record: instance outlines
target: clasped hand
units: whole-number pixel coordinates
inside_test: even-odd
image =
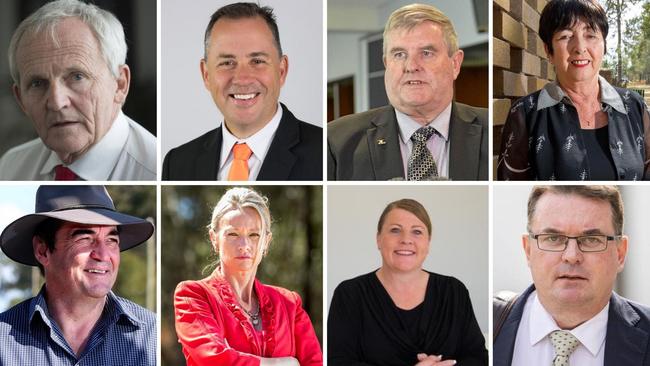
[[[423,353],[417,354],[418,363],[414,366],[452,366],[456,364],[456,360],[442,360],[442,355],[428,355]]]

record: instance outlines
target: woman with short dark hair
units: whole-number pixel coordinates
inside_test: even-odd
[[[501,147],[496,176],[501,180],[600,180],[604,181],[650,179],[648,153],[650,142],[647,131],[650,126],[650,116],[644,101],[639,95],[629,90],[612,86],[599,73],[606,48],[605,43],[608,32],[607,16],[602,6],[595,0],[551,0],[542,11],[539,24],[539,35],[543,42],[549,61],[554,65],[557,80],[548,84],[544,88],[517,101],[512,106],[502,133]]]

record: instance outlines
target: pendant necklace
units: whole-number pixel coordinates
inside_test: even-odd
[[[247,310],[242,307],[241,307],[244,311],[250,318],[251,322],[255,328],[256,327],[260,324],[260,310],[259,303],[258,303],[256,308],[257,308],[256,312],[250,311]]]

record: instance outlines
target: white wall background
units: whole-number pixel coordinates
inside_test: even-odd
[[[388,203],[403,198],[414,198],[425,206],[432,220],[432,240],[429,255],[423,266],[426,270],[455,277],[462,281],[468,289],[479,325],[485,334],[488,329],[488,304],[489,300],[488,277],[488,186],[438,186],[328,186],[327,247],[327,303],[328,309],[334,289],[340,282],[372,271],[381,267],[381,256],[376,246],[376,227],[380,214]]]
[[[200,60],[203,56],[203,42],[205,30],[212,14],[220,7],[236,1],[212,0],[166,0],[161,3],[161,161],[170,149],[189,141],[216,127],[222,123],[223,118],[203,84],[199,67]],[[275,0],[261,0],[259,5],[272,7],[277,18],[282,48],[289,59],[289,68],[288,75],[279,100],[284,103],[298,119],[319,126],[323,125],[323,78],[322,73],[323,5],[322,0],[296,1]]]
[[[528,196],[532,186],[517,186],[500,184],[493,187],[493,201],[494,247],[493,251],[494,267],[493,288],[495,292],[502,290],[522,291],[532,283],[532,278],[526,262],[521,243],[521,235],[526,232],[526,208]],[[647,217],[647,204],[650,200],[650,186],[640,186],[638,184],[621,186],[625,209],[625,220],[624,233],[629,236],[628,251],[625,268],[619,276],[616,291],[623,296],[645,304],[650,304],[650,287],[647,283],[650,276],[650,267],[647,262],[650,257],[650,228]]]

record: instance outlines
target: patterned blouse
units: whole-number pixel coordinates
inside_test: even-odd
[[[594,171],[606,171],[609,167],[595,166],[596,162],[602,163],[608,160],[613,163],[613,172],[616,180],[650,180],[648,153],[650,149],[650,134],[646,133],[650,127],[650,113],[643,99],[638,94],[626,89],[614,87],[603,78],[599,76],[601,105],[608,118],[607,130],[609,149],[605,153],[607,159],[595,159],[597,151],[592,151],[596,145],[587,143],[579,122],[578,113],[572,102],[556,82],[549,83],[542,89],[515,102],[511,109],[503,130],[501,146],[497,168],[497,179],[502,180],[569,180],[576,181],[595,180]]]

